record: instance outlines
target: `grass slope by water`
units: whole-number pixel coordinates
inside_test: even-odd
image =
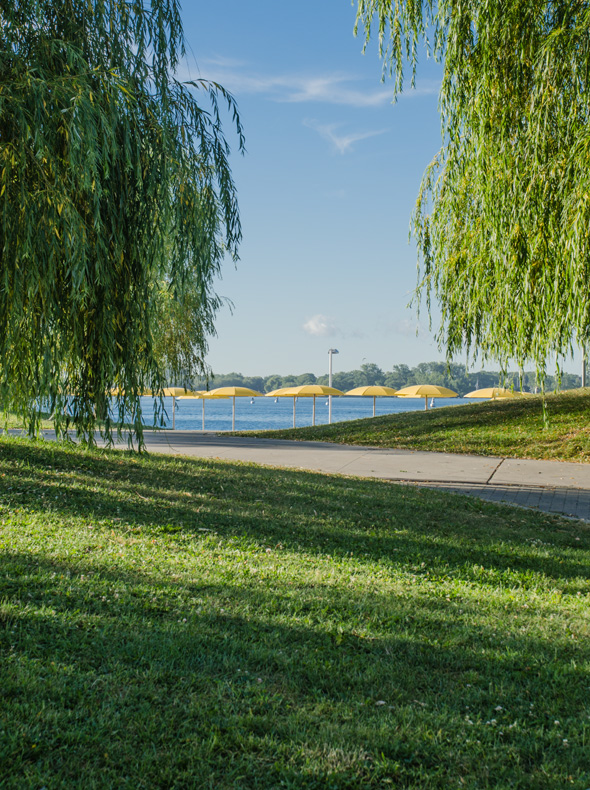
[[[320,441],[379,447],[526,458],[564,460],[583,463],[590,461],[590,390],[586,389],[546,395],[547,422],[544,422],[541,396],[494,402],[490,401],[456,407],[435,408],[425,412],[409,412],[306,428],[271,431],[247,432],[251,436]]]
[[[183,458],[134,456],[4,438],[0,442],[0,788],[7,788],[329,788],[586,788],[590,786],[590,643],[588,630],[590,528],[584,524],[443,493],[373,481]]]

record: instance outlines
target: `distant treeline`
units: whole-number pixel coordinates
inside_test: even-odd
[[[443,362],[418,363],[413,369],[406,365],[394,365],[392,371],[384,371],[374,363],[363,364],[360,369],[346,372],[333,372],[333,387],[345,391],[361,386],[374,385],[383,385],[397,389],[410,385],[426,383],[440,385],[453,389],[461,395],[478,388],[501,386],[520,388],[520,380],[518,372],[510,372],[503,377],[497,372],[486,371],[466,372],[464,366],[457,364],[448,365]],[[266,393],[281,387],[291,387],[306,384],[328,384],[328,374],[316,377],[313,373],[283,376],[275,374],[264,377],[256,376],[245,376],[240,373],[216,374],[208,383],[209,389],[222,386],[242,386]],[[557,389],[573,389],[581,386],[581,376],[564,372],[559,383],[555,376],[545,376],[545,391]],[[541,391],[534,371],[528,371],[523,374],[523,389],[530,392]],[[207,381],[201,381],[196,384],[195,389],[207,389]]]

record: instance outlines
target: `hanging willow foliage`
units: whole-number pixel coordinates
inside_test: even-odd
[[[533,360],[542,376],[549,355],[565,356],[575,343],[586,344],[590,333],[590,105],[590,2],[537,0],[449,0],[393,3],[389,0],[358,0],[357,26],[364,27],[366,47],[376,20],[385,75],[393,76],[396,93],[403,89],[403,63],[410,63],[415,78],[418,46],[421,42],[444,66],[440,97],[443,145],[424,175],[412,223],[422,261],[417,295],[426,297],[429,309],[433,295],[441,305],[442,321],[437,340],[450,356],[464,349],[501,362]]]
[[[173,76],[184,51],[178,0],[18,0],[0,0],[0,405],[24,416],[32,433],[38,428],[40,411],[50,404],[59,434],[73,425],[80,435],[92,441],[98,418],[105,419],[105,435],[111,437],[110,390],[117,387],[117,415],[132,415],[135,436],[141,441],[140,391],[161,389],[164,371],[187,375],[203,371],[207,335],[213,331],[213,319],[220,302],[212,287],[225,253],[236,258],[240,229],[235,190],[228,161],[229,149],[221,130],[219,97],[229,106],[243,151],[242,130],[233,98],[220,86],[202,81],[183,85]],[[207,109],[201,108],[194,95],[207,96]]]

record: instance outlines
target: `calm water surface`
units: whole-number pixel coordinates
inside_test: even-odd
[[[291,428],[293,424],[293,398],[277,398],[258,397],[253,399],[247,398],[236,398],[236,413],[235,424],[236,430],[258,430]],[[334,397],[332,401],[332,422],[337,422],[372,417],[374,399],[367,397]],[[217,431],[232,430],[232,398],[205,400],[205,429]],[[176,413],[175,426],[177,430],[202,430],[202,400],[180,400],[176,399]],[[395,413],[424,410],[424,399],[390,398],[376,398],[376,416]],[[312,426],[312,398],[304,397],[296,401],[296,427]],[[328,423],[328,398],[316,398],[316,425]],[[435,408],[467,404],[475,401],[462,398],[444,399],[435,399]],[[145,425],[151,424],[153,420],[153,407],[151,398],[141,398]],[[165,398],[164,402],[167,413],[166,428],[172,428],[172,398]]]

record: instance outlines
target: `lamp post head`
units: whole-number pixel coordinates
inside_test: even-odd
[[[334,349],[330,348],[328,352],[331,356],[333,354],[337,354],[339,353],[338,349]]]

